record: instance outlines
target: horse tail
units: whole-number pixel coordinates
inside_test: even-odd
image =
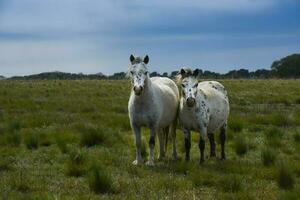
[[[169,127],[167,127],[163,129],[165,141],[165,153],[167,153],[167,149],[168,139]]]

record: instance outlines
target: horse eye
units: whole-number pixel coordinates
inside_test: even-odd
[[[186,86],[183,84],[180,85],[184,88]]]
[[[133,71],[130,71],[131,75],[133,75]]]

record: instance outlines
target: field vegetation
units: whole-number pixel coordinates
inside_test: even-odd
[[[199,155],[198,143],[199,136],[196,132],[192,134],[191,162],[186,163],[183,159],[174,163],[171,158],[171,141],[165,161],[156,161],[156,167],[136,166],[131,164],[135,157],[134,139],[129,122],[127,111],[127,104],[130,92],[130,84],[128,80],[111,81],[107,80],[29,81],[20,81],[2,80],[0,86],[0,198],[7,199],[199,199],[300,199],[300,80],[219,80],[225,86],[229,94],[231,108],[226,145],[227,160],[211,159],[207,158],[203,165],[198,165]],[[177,146],[180,157],[184,158],[184,145],[183,134],[178,124],[177,135]],[[148,148],[149,130],[143,129],[143,139],[142,154],[147,160]],[[217,153],[219,158],[220,146],[217,139]],[[209,156],[209,143],[207,142],[206,155]]]

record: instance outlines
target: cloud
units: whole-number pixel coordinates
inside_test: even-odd
[[[67,34],[70,33],[93,32],[108,33],[137,25],[143,25],[143,23],[152,23],[162,16],[168,14],[175,15],[187,15],[190,13],[206,13],[227,11],[240,12],[252,12],[256,10],[260,10],[271,7],[278,4],[279,0],[187,0],[186,1],[178,0],[169,1],[163,0],[151,0],[153,1],[139,0],[126,1],[120,0],[91,0],[87,1],[81,0],[63,0],[65,1],[53,0],[42,1],[38,0],[4,0],[4,5],[0,15],[0,31],[23,32],[40,32],[44,34],[49,34],[63,31]]]
[[[162,7],[166,9],[170,9],[175,8],[179,9],[188,8],[194,8],[199,9],[202,11],[252,11],[257,9],[261,9],[276,5],[280,1],[276,0],[212,0],[184,0],[186,1],[180,0],[167,1],[163,0],[154,0],[150,1],[144,0],[134,0],[132,4],[139,5],[137,6],[150,7],[154,6],[157,7]]]
[[[125,70],[130,52],[141,55],[149,53],[155,70],[171,71],[173,66],[186,63],[191,64],[195,63],[213,66],[223,66],[231,63],[223,59],[222,55],[226,55],[234,60],[234,54],[242,57],[251,54],[244,51],[239,52],[240,49],[251,48],[274,47],[291,45],[299,42],[299,12],[283,7],[295,1],[289,0],[284,2],[277,0],[175,0],[171,1],[159,0],[148,1],[144,0],[88,0],[0,0],[0,74],[6,75],[35,73],[56,70],[74,72],[94,73],[98,72],[111,73]],[[212,58],[219,52],[220,61]],[[264,58],[260,58],[256,63],[263,63]],[[162,64],[165,68],[155,68]],[[198,60],[200,54],[202,59]]]

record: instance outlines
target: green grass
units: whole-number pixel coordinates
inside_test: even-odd
[[[74,146],[72,150],[70,150],[68,161],[66,163],[66,174],[69,176],[73,176],[77,177],[82,176],[86,173],[87,168],[86,159],[87,161],[86,154],[80,149],[78,149],[75,147]]]
[[[5,143],[6,141],[5,145],[6,144],[17,147],[21,144],[21,135],[19,131],[16,131],[8,133],[6,135],[6,140]]]
[[[298,131],[296,132],[295,132],[293,136],[294,140],[296,143],[300,143],[300,132]]]
[[[234,148],[237,155],[241,156],[245,155],[248,151],[249,149],[249,145],[247,140],[248,139],[244,137],[246,136],[240,136],[236,137],[234,145]]]
[[[113,192],[113,183],[112,178],[110,174],[107,170],[105,170],[103,166],[100,166],[94,165],[89,169],[88,180],[89,186],[92,191],[96,193],[106,193]]]
[[[39,136],[36,134],[28,134],[30,135],[26,135],[25,138],[25,144],[28,149],[37,149],[39,146]]]
[[[219,184],[221,188],[224,192],[230,192],[234,193],[239,191],[242,190],[243,185],[242,184],[242,177],[241,177],[237,175],[230,175],[230,174],[221,179],[221,180]]]
[[[282,164],[281,165],[278,170],[277,178],[277,182],[279,187],[286,190],[288,189],[292,189],[294,186],[295,182],[295,178],[292,172],[292,171],[289,166]]]
[[[270,166],[274,164],[276,160],[276,153],[273,149],[269,148],[266,148],[261,151],[261,156],[262,162],[264,166]]]
[[[81,136],[81,138],[80,142],[82,146],[90,147],[95,145],[103,143],[104,139],[105,141],[105,136],[103,130],[92,126],[83,126],[79,128],[78,128],[80,132]]]
[[[209,143],[206,139],[205,162],[199,166],[199,150],[198,146],[199,134],[192,132],[191,160],[188,164],[184,160],[184,137],[179,124],[177,131],[177,151],[182,160],[176,162],[172,161],[172,144],[169,140],[167,157],[161,161],[157,161],[158,139],[155,146],[155,167],[139,166],[131,166],[135,156],[134,135],[131,130],[128,117],[127,106],[130,90],[130,81],[4,81],[0,82],[0,198],[9,199],[208,199],[299,199],[300,183],[300,147],[299,142],[300,112],[299,96],[300,92],[300,80],[219,80],[228,90],[230,102],[230,116],[228,127],[226,145],[226,160],[220,161],[220,147],[219,134],[215,133],[217,158],[209,158]],[[142,154],[144,161],[148,160],[148,150],[149,130],[145,128],[142,131]],[[286,166],[277,163],[284,162]]]

